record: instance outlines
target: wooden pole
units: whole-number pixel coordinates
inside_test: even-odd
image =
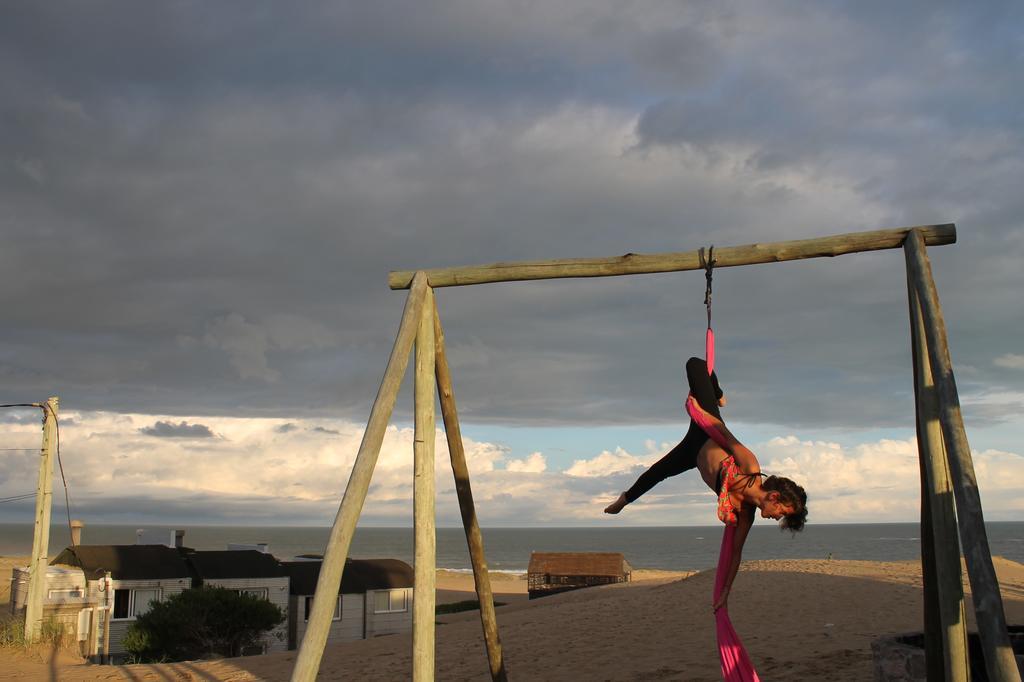
[[[939,589],[937,584],[935,560],[935,535],[932,525],[929,494],[924,462],[919,460],[921,483],[920,536],[921,540],[921,563],[922,571],[924,648],[927,680],[946,680],[944,664],[945,650],[939,613]]]
[[[989,679],[998,682],[1020,682],[1020,676],[1009,639],[998,581],[993,567],[984,524],[983,512],[969,447],[962,419],[943,316],[925,247],[925,239],[919,231],[912,231],[906,239],[905,250],[909,275],[920,300],[929,359],[934,376],[939,418],[951,472],[960,536],[968,570],[979,633]]]
[[[414,597],[413,620],[413,682],[433,682],[435,670],[436,533],[435,526],[435,378],[434,299],[432,290],[427,288],[416,337],[414,398],[415,406],[414,464]]]
[[[908,280],[908,288],[916,412],[916,427],[922,479],[921,510],[922,561],[925,599],[925,636],[928,679],[965,682],[969,679],[967,636],[959,547],[954,502],[947,461],[938,415],[939,411],[925,337],[924,325],[919,299],[912,283]]]
[[[100,641],[99,627],[100,621],[100,608],[95,607],[90,610],[90,615],[89,626],[90,630],[87,651],[87,657],[90,661],[96,663],[99,657]]]
[[[601,277],[703,269],[698,251],[656,254],[630,254],[608,258],[585,258],[505,263],[425,270],[431,287],[459,286],[492,282],[583,277]],[[829,237],[732,247],[715,247],[714,256],[718,268],[821,257],[831,257],[852,253],[886,249],[901,248],[909,231],[916,228],[922,232],[928,245],[940,245],[956,243],[956,231],[954,223],[834,235]],[[392,289],[408,289],[415,271],[398,271],[389,273],[389,284]]]
[[[453,386],[445,348],[444,334],[435,303],[434,322],[434,335],[436,351],[435,369],[442,414],[463,524],[472,565],[491,677],[494,682],[508,682],[496,618],[493,596],[484,549],[482,535],[477,519],[456,405]]]
[[[33,545],[30,567],[30,577],[25,619],[25,633],[27,641],[34,642],[40,637],[43,620],[43,603],[46,592],[46,578],[48,562],[48,544],[51,518],[53,463],[54,450],[57,442],[57,415],[59,408],[59,398],[55,396],[49,398],[43,407],[44,415],[40,465],[37,485]]]
[[[293,682],[312,682],[316,678],[333,615],[345,562],[399,388],[407,367],[411,348],[420,324],[427,284],[425,275],[420,275],[415,280],[408,296],[396,339],[362,439],[349,481],[333,525],[321,567],[307,629],[302,641],[291,678]]]
[[[112,581],[112,573],[108,571],[104,575],[104,583],[106,591],[105,602],[105,615],[104,620],[105,622],[103,636],[103,652],[101,660],[105,664],[110,663],[110,631],[111,627],[113,606]]]

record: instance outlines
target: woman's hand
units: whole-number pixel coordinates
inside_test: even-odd
[[[729,588],[725,588],[720,595],[718,600],[713,604],[713,612],[717,612],[718,610],[727,606],[727,602],[730,590]]]
[[[684,405],[684,411],[688,412],[689,410],[688,405],[692,405],[693,409],[704,416],[708,421],[720,421],[709,412],[703,408],[695,396],[689,394]]]

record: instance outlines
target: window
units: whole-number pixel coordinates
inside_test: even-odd
[[[74,588],[54,589],[48,590],[48,599],[53,600],[76,599],[84,597],[82,588],[78,587],[72,587]]]
[[[115,589],[114,594],[114,606],[113,619],[133,619],[148,612],[152,602],[159,602],[161,598],[161,590],[157,588],[148,588],[144,589]]]
[[[336,602],[335,609],[332,620],[337,621],[341,620],[342,612],[342,597],[339,595]],[[308,622],[310,613],[312,608],[313,597],[309,596],[305,597],[304,620]]]
[[[234,590],[239,594],[249,595],[261,599],[268,600],[268,588],[245,588]]]
[[[405,589],[395,589],[393,590],[384,590],[376,591],[374,595],[374,613],[400,612],[407,611],[408,608]]]

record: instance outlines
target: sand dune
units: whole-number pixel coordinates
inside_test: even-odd
[[[679,680],[711,682],[720,679],[710,606],[713,572],[701,572],[690,577],[668,574],[628,584],[589,589],[527,602],[523,579],[494,580],[494,592],[509,605],[497,609],[509,675],[513,680]],[[744,564],[729,605],[732,617],[763,679],[860,681],[872,678],[870,642],[881,634],[920,630],[922,603],[919,566],[914,562],[806,561],[753,561]],[[60,680],[288,680],[296,652],[263,656],[194,663],[111,667],[62,664],[57,671]],[[410,678],[411,636],[405,635],[327,646],[319,678],[323,680],[401,680]],[[477,611],[440,617],[437,632],[437,680],[489,680]],[[995,562],[1003,587],[1007,618],[1012,623],[1024,623],[1024,565],[997,558]],[[44,663],[20,660],[0,662],[0,679],[47,679],[53,669]],[[441,593],[471,598],[472,582],[470,575],[439,575]]]

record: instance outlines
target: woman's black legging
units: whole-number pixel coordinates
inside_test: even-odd
[[[688,430],[682,441],[640,476],[630,489],[625,494],[627,502],[631,503],[665,479],[696,467],[699,451],[707,441],[708,437],[698,424],[691,419]],[[686,370],[690,391],[704,410],[721,419],[718,400],[723,394],[716,375],[708,373],[706,361],[692,356],[686,363]]]

